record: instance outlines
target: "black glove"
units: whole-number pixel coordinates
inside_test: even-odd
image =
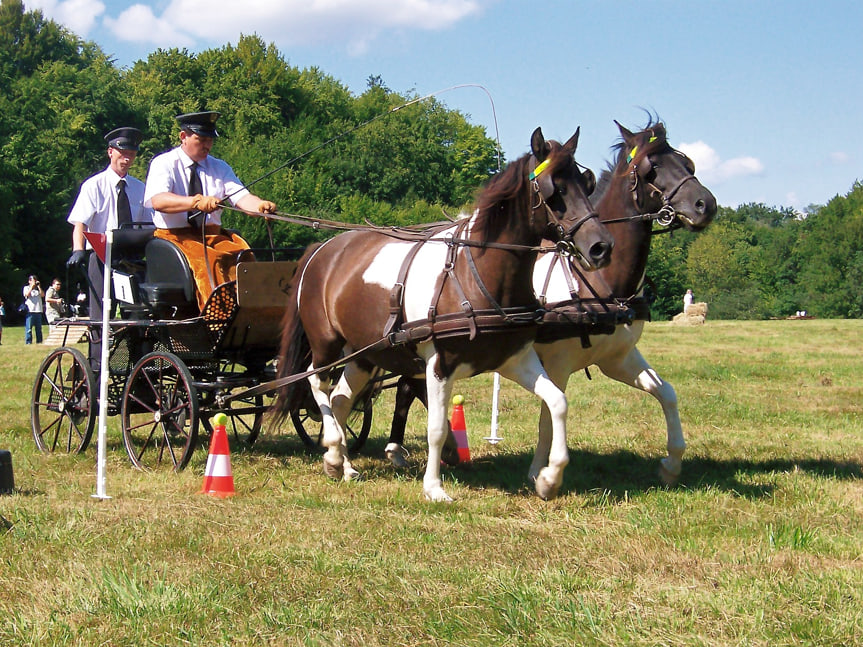
[[[86,258],[86,251],[82,250],[75,250],[66,262],[66,266],[69,268],[74,268],[75,266],[82,265]]]

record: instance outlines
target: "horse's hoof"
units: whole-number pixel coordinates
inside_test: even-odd
[[[408,467],[408,463],[407,459],[408,453],[404,447],[395,443],[389,443],[385,449],[385,455],[396,468],[404,469]]]
[[[545,475],[541,472],[535,482],[535,491],[540,498],[544,500],[549,500],[556,497],[560,489],[560,485],[553,482]]]
[[[450,503],[454,500],[444,491],[442,487],[436,487],[425,491],[424,493],[426,500],[434,502],[441,502]]]
[[[344,468],[343,481],[356,481],[361,480],[361,475],[359,471],[352,467]]]
[[[677,485],[680,475],[680,471],[673,473],[667,468],[666,463],[667,459],[663,459],[660,463],[660,467],[658,473],[660,479],[665,486],[672,487]]]
[[[340,480],[343,475],[343,468],[341,464],[336,465],[329,463],[324,457],[323,464],[323,470],[326,476],[334,480]]]

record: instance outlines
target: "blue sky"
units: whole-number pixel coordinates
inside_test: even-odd
[[[467,114],[494,138],[497,129],[508,160],[527,152],[531,131],[539,125],[547,137],[564,140],[581,126],[578,160],[598,172],[605,167],[618,134],[614,118],[634,131],[646,123],[648,109],[667,124],[671,143],[695,159],[699,177],[726,207],[752,202],[801,210],[847,193],[857,179],[863,179],[863,148],[857,140],[863,113],[863,3],[858,0],[781,1],[765,0],[592,0],[549,0],[541,3],[510,0],[242,0],[143,0],[137,3],[112,0],[25,0],[26,9],[38,9],[85,39],[95,41],[122,66],[130,66],[158,48],[184,47],[193,52],[237,42],[238,35],[255,33],[277,46],[289,64],[301,68],[316,66],[359,95],[370,76],[378,76],[394,91],[422,96],[461,84],[482,84],[495,104],[496,126],[489,97],[479,88],[462,88],[438,95],[448,107]]]

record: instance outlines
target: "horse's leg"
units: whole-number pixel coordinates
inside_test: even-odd
[[[498,371],[501,375],[514,381],[540,397],[548,410],[551,423],[551,440],[548,450],[548,464],[540,468],[535,477],[535,490],[542,499],[550,499],[556,496],[563,482],[563,472],[569,461],[566,434],[567,403],[564,392],[553,383],[546,373],[532,345],[524,352],[510,359]]]
[[[433,366],[435,362],[428,361],[426,385],[427,397],[428,419],[427,431],[428,437],[428,460],[423,481],[423,487],[425,498],[432,501],[441,501],[448,502],[453,500],[443,489],[440,473],[440,466],[443,449],[449,429],[449,425],[447,417],[447,406],[452,390],[452,378],[440,380],[435,377]]]
[[[415,383],[423,381],[403,376],[398,381],[396,386],[395,405],[388,444],[385,448],[385,454],[394,466],[401,468],[407,467],[406,452],[403,446],[407,421],[410,408],[415,399],[420,396]],[[421,384],[424,391],[425,385]],[[425,399],[424,393],[421,399]]]
[[[534,349],[537,353],[549,378],[561,391],[565,392],[567,383],[572,371],[569,346],[562,346],[559,341],[557,344],[547,345],[535,345]],[[553,436],[551,412],[543,400],[540,412],[536,450],[527,476],[531,482],[535,482],[541,469],[547,465]]]
[[[397,467],[407,467],[407,452],[404,448],[404,438],[409,410],[414,400],[418,399],[427,407],[426,385],[424,379],[403,377],[397,382],[395,401],[395,409],[391,426],[389,441],[385,449],[386,457]],[[445,464],[452,466],[458,465],[460,461],[457,442],[450,428],[442,453],[442,459]]]
[[[335,479],[341,479],[344,474],[344,457],[341,448],[344,435],[335,419],[330,400],[331,380],[328,373],[324,374],[311,374],[308,379],[314,400],[317,404],[322,416],[322,443],[327,449],[323,458],[323,468],[326,475]]]
[[[350,363],[345,366],[344,371],[338,383],[331,393],[330,400],[333,414],[338,425],[338,430],[340,434],[338,452],[342,456],[343,479],[347,481],[359,478],[361,474],[350,464],[347,446],[347,439],[344,431],[356,397],[362,390],[371,378],[371,373],[361,368],[355,363]]]
[[[612,361],[604,360],[597,364],[604,374],[611,378],[648,393],[658,400],[662,407],[665,416],[667,428],[667,456],[661,460],[660,477],[665,484],[672,485],[676,483],[682,471],[682,459],[686,446],[679,415],[676,393],[672,385],[664,381],[646,361],[637,348],[633,347],[626,356]]]

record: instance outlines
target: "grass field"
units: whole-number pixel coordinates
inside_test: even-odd
[[[863,321],[710,322],[701,328],[649,323],[640,348],[661,375],[676,386],[688,445],[683,475],[677,488],[661,488],[656,473],[665,445],[664,418],[655,400],[592,372],[593,380],[575,374],[568,389],[571,460],[559,499],[543,503],[526,482],[539,406],[519,388],[504,383],[500,407],[502,444],[488,445],[492,378],[485,376],[461,383],[473,462],[444,470],[446,488],[458,499],[452,505],[423,502],[424,409],[413,410],[407,439],[412,467],[398,473],[381,458],[393,403],[387,391],[376,403],[372,436],[357,465],[366,478],[360,483],[326,481],[318,458],[305,453],[292,429],[269,430],[251,450],[230,441],[237,495],[227,501],[199,495],[207,452],[201,448],[185,473],[140,473],[130,468],[114,418],[110,419],[106,501],[95,500],[95,444],[82,456],[42,455],[35,449],[29,426],[30,388],[47,346],[24,346],[22,329],[6,328],[0,352],[0,448],[12,451],[16,494],[0,497],[0,645],[710,645],[720,646],[863,645]]]

